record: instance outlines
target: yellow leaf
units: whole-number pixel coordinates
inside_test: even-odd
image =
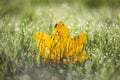
[[[88,54],[84,53],[81,53],[78,57],[78,61],[80,62],[84,61],[84,60],[89,58]]]
[[[50,41],[51,39],[48,35],[41,32],[37,32],[35,35],[35,42],[37,46],[38,47],[41,54],[44,58],[48,58],[48,57],[50,53],[50,45],[51,45]]]
[[[88,55],[84,53],[84,55],[82,52],[83,46],[86,41],[86,35],[85,33],[78,35],[78,36],[71,39],[70,36],[70,32],[67,26],[65,26],[62,22],[58,22],[55,26],[55,28],[53,30],[52,37],[49,37],[48,35],[41,32],[37,32],[35,35],[35,42],[38,48],[39,48],[39,52],[41,56],[41,60],[42,62],[46,62],[48,58],[49,59],[51,59],[49,60],[55,63],[59,63],[59,62],[62,58],[63,62],[68,63],[74,63],[78,61],[78,62],[82,62],[84,60],[88,58]]]

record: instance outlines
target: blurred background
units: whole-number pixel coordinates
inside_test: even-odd
[[[120,80],[120,30],[120,0],[0,0],[0,80]],[[35,59],[33,59],[32,55],[37,53],[39,51],[38,50],[34,42],[34,36],[36,32],[43,32],[51,36],[55,24],[60,21],[61,21],[66,25],[67,25],[71,32],[70,37],[74,37],[84,32],[87,34],[87,42],[84,47],[83,52],[87,53],[90,57],[89,59],[81,63],[65,64],[41,64],[39,60],[39,58]]]
[[[80,6],[80,5],[84,5],[88,7],[89,8],[97,8],[103,6],[108,6],[112,8],[119,8],[120,6],[120,0],[73,0],[75,1],[69,0],[16,0],[18,1],[14,0],[0,0],[0,12],[1,16],[8,14],[14,15],[23,13],[27,13],[29,14],[33,12],[34,14],[33,9],[37,6],[44,5],[49,6],[53,6],[51,5],[58,4],[67,3],[72,6],[71,4],[76,4]]]

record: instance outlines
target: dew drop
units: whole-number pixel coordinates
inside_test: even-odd
[[[55,42],[58,42],[58,40],[55,40]]]
[[[62,74],[64,72],[63,69],[61,69],[58,71]]]
[[[10,22],[8,25],[9,26],[11,26]]]
[[[57,30],[56,35],[59,35],[59,32]]]
[[[106,57],[108,54],[109,53],[106,53]]]
[[[106,56],[103,57],[106,58]]]
[[[73,77],[74,76],[78,75],[77,74],[77,73],[74,69],[72,72]]]

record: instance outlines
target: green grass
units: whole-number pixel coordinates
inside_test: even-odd
[[[25,8],[18,16],[14,15],[8,14],[3,17],[0,18],[0,79],[3,80],[30,80],[28,79],[35,80],[119,80],[120,78],[120,24],[120,10],[118,9],[114,9],[107,7],[94,8],[92,9],[85,6],[74,4],[62,3],[64,4],[53,4],[49,6],[50,5],[40,5],[32,7],[32,12],[31,10],[28,14]],[[71,37],[73,37],[81,33],[85,32],[87,35],[87,42],[85,46],[83,52],[85,52],[89,54],[90,58],[84,62],[80,63],[72,64],[38,64],[35,59],[34,60],[31,56],[32,54],[37,53],[37,48],[34,43],[34,34],[39,31],[43,32],[51,36],[51,34],[55,24],[61,20],[64,24],[68,26],[71,32]]]

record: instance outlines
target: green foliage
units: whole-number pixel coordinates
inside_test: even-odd
[[[113,7],[119,7],[120,3],[120,0],[82,0],[84,4],[90,7],[97,7],[101,6],[106,5]]]
[[[81,5],[77,4],[73,4],[71,5],[68,3],[59,3],[61,4],[42,5],[38,5],[29,7],[25,7],[23,11],[21,11],[20,15],[15,16],[17,15],[13,14],[12,17],[7,9],[6,11],[9,13],[4,15],[4,16],[0,18],[0,79],[3,80],[22,80],[26,77],[21,76],[27,74],[30,78],[32,80],[50,80],[48,79],[55,80],[108,80],[119,80],[120,78],[120,53],[119,55],[120,49],[120,14],[120,10],[116,9],[114,10],[108,7],[104,7],[93,9],[89,9],[88,7]],[[54,26],[58,21],[63,21],[65,25],[67,25],[69,28],[71,32],[71,37],[75,36],[80,33],[86,32],[87,36],[87,42],[84,48],[83,52],[85,52],[89,54],[90,58],[84,62],[80,63],[70,64],[62,64],[64,63],[56,64],[47,64],[37,63],[35,59],[33,59],[32,55],[36,53],[38,51],[34,43],[34,34],[39,31],[44,32],[50,35],[52,30]],[[53,0],[49,0],[50,3]],[[25,12],[28,10],[28,13]],[[13,4],[16,5],[17,7],[17,4]],[[32,12],[30,11],[33,10]]]

